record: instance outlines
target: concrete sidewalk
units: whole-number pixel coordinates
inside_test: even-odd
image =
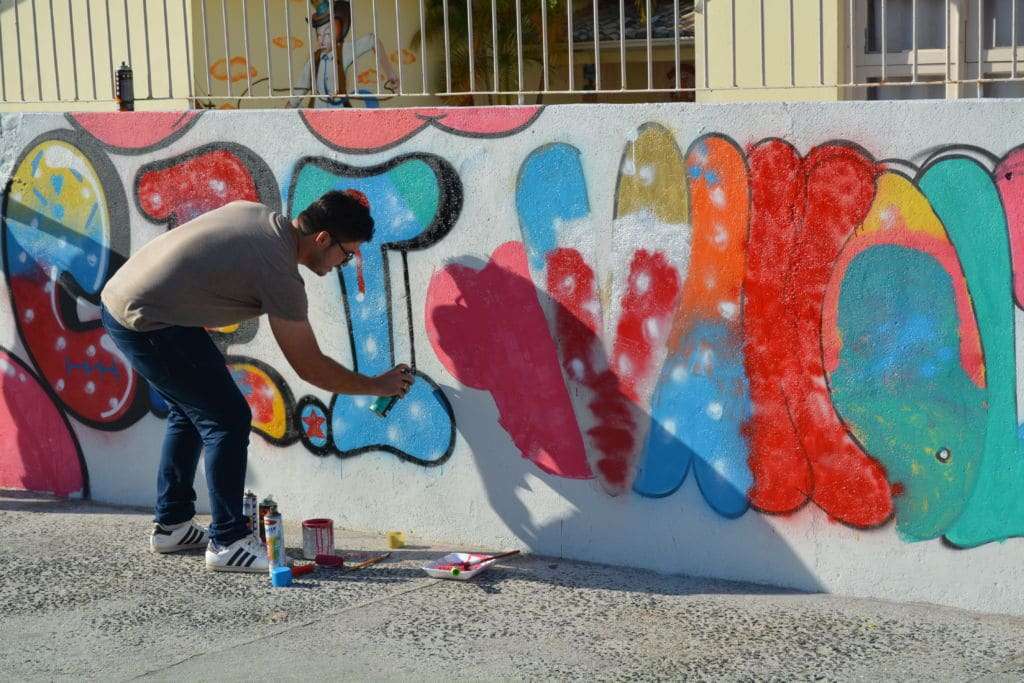
[[[419,568],[425,559],[442,555],[442,547],[398,550],[388,562],[349,575],[322,570],[290,589],[272,589],[264,576],[217,574],[205,570],[201,551],[185,556],[155,556],[146,551],[149,513],[8,492],[0,494],[0,676],[5,680],[72,678],[119,680],[140,677],[164,680],[251,680],[265,676],[291,680],[321,678],[425,680],[444,678],[493,679],[936,680],[1020,680],[1024,675],[1024,619],[977,614],[945,608],[798,594],[757,586],[662,575],[540,557],[513,558],[466,583],[430,579]],[[368,551],[385,547],[380,537],[343,533],[337,546]],[[298,531],[289,529],[293,546]]]

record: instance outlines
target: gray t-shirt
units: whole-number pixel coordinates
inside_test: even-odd
[[[221,327],[266,314],[290,320],[306,320],[307,302],[303,281],[297,267],[298,237],[289,220],[262,204],[244,201],[236,201],[200,216],[150,241],[129,259],[107,283],[101,294],[102,302],[113,318],[129,329],[144,332],[171,326],[204,327]]]

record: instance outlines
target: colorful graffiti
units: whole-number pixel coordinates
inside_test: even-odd
[[[908,540],[940,539],[965,548],[1024,534],[1024,450],[1018,410],[1016,311],[1024,299],[1024,147],[999,156],[975,147],[945,147],[920,163],[878,159],[854,143],[828,140],[803,152],[781,138],[753,141],[745,148],[726,135],[704,134],[682,146],[666,124],[644,123],[613,151],[614,177],[599,185],[585,151],[566,142],[531,139],[517,147],[510,198],[486,216],[503,236],[489,243],[489,260],[464,255],[444,264],[428,252],[443,242],[458,251],[464,234],[492,227],[464,224],[465,188],[478,166],[426,152],[385,154],[429,128],[472,145],[525,132],[542,114],[538,107],[281,113],[304,139],[303,155],[271,166],[254,149],[229,140],[181,148],[206,115],[143,114],[118,127],[118,114],[71,116],[70,125],[27,140],[17,154],[3,202],[3,259],[18,344],[0,352],[0,433],[17,435],[0,446],[0,485],[87,496],[90,480],[75,429],[127,430],[148,413],[166,417],[167,409],[110,344],[98,322],[98,292],[143,236],[170,229],[236,199],[261,201],[293,217],[327,189],[355,188],[370,198],[377,233],[355,262],[326,286],[333,299],[311,305],[361,373],[378,374],[403,361],[416,371],[412,391],[383,419],[368,410],[370,396],[304,395],[291,389],[288,372],[255,355],[254,344],[268,332],[256,320],[210,332],[253,412],[252,428],[266,443],[322,457],[384,452],[420,466],[440,466],[456,453],[457,421],[448,395],[422,361],[422,331],[440,364],[464,385],[488,393],[514,448],[544,476],[588,480],[613,497],[671,498],[691,477],[708,507],[727,519],[749,513],[788,515],[811,503],[836,522],[864,530],[891,523]],[[428,266],[426,291],[416,296],[412,259]],[[343,156],[380,153],[368,166]]]

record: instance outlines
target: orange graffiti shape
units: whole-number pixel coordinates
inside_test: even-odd
[[[372,83],[376,83],[376,70],[372,68],[369,68],[358,74],[357,81],[359,85],[368,85]]]
[[[416,54],[410,50],[402,48],[401,55],[402,64],[406,65],[414,63],[417,61]],[[390,51],[388,58],[392,64],[398,64],[399,58],[399,51]]]
[[[282,49],[288,47],[289,43],[289,36],[277,36],[271,40],[275,46]],[[305,44],[303,40],[291,35],[290,40],[291,50],[302,48]]]
[[[257,76],[257,70],[253,66],[249,65],[247,74],[247,60],[243,57],[236,56],[230,59],[231,82],[235,82],[241,80]],[[210,67],[210,73],[213,78],[223,81],[228,79],[228,72],[225,61],[226,60],[222,59],[213,63]]]

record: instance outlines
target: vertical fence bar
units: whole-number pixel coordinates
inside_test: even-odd
[[[152,99],[152,71],[149,34],[148,9],[148,0],[142,0],[141,4],[143,9],[143,21],[144,39],[146,61],[147,83],[147,99]]]
[[[267,93],[268,97],[273,95],[272,48],[269,25],[269,11],[268,0],[263,0],[263,12],[265,32],[265,47],[267,54],[267,83],[268,81]],[[290,33],[286,38],[290,43]]]
[[[522,92],[524,88],[523,80],[524,76],[523,71],[522,28],[521,13],[521,0],[515,0],[516,20],[516,36],[517,58],[517,86],[519,93],[518,99],[520,104],[522,103]]]
[[[317,77],[316,73],[317,63],[317,56],[314,51],[313,46],[316,34],[312,25],[312,16],[310,13],[308,4],[304,3],[306,15],[305,20],[307,39],[307,46],[309,62],[309,71],[310,83],[308,95],[312,97],[316,98],[317,88]],[[354,32],[354,26],[350,29]]]
[[[448,4],[447,0],[442,0],[444,44],[445,56],[445,65],[446,93],[451,93],[451,70],[450,49],[449,26]]]
[[[918,66],[918,43],[917,20],[917,0],[912,0],[911,8],[912,18],[912,74],[911,83],[917,84]]]
[[[1011,5],[1011,78],[1017,78],[1017,36],[1016,32],[1017,4],[1017,0],[1012,0]]]
[[[421,54],[420,54],[422,78],[422,89],[423,94],[428,94],[428,82],[427,59],[426,55],[427,51],[427,44],[424,0],[419,0],[420,39],[420,44]],[[495,51],[495,64],[497,63],[496,48]],[[495,73],[498,69],[495,65]],[[492,8],[494,0],[492,0]]]
[[[399,95],[404,94],[404,87],[402,65],[403,67],[403,50],[402,46],[400,22],[399,0],[395,0],[396,39],[396,47]]]
[[[20,26],[20,21],[19,2],[14,2],[15,18],[15,32],[17,51],[17,58],[19,78],[19,83],[20,101],[25,102],[24,85],[24,74],[22,52],[22,46]]]
[[[567,16],[567,46],[568,68],[568,88],[570,92],[574,91],[574,52],[573,19],[573,0],[566,0]]]
[[[766,86],[766,46],[765,13],[764,0],[759,0],[759,32],[761,84],[762,88]]]
[[[951,15],[951,4],[953,0],[945,0],[945,81],[948,86],[950,79],[950,54],[951,50],[950,39]]]
[[[547,15],[547,0],[540,0],[541,15],[542,45],[542,50],[543,88],[545,91],[549,90],[549,57],[548,38]]]
[[[163,0],[163,14],[165,38],[165,51],[167,63],[167,69],[169,96],[172,100],[174,96],[173,78],[171,59],[169,21],[167,5],[167,0]]]
[[[594,50],[595,78],[595,89],[601,91],[600,41],[600,28],[599,19],[598,0],[593,0],[592,3],[594,42],[593,46]]]
[[[349,2],[350,24],[350,41],[352,60],[351,64],[353,77],[354,82],[352,88],[352,92],[355,93],[357,89],[358,72],[357,67],[356,36],[356,22],[354,2]],[[336,61],[335,68],[344,71],[344,64],[338,65]],[[332,32],[333,37],[333,3],[331,3]],[[344,45],[342,45],[342,53],[340,56],[343,63],[344,56],[343,55]],[[346,78],[346,95],[348,92],[348,84]],[[335,44],[332,37],[332,51]],[[338,54],[334,53],[335,58],[337,61]],[[337,91],[339,86],[336,84],[335,90]]]
[[[193,75],[191,61],[192,45],[188,17],[188,11],[186,5],[186,0],[182,0],[181,4],[183,23],[184,35],[183,35],[184,51],[186,59],[186,75],[187,89],[189,100],[189,107],[194,107],[194,101]]]
[[[290,3],[284,2],[285,18],[285,30],[286,45],[285,49],[287,54],[288,78],[288,97],[294,96],[293,76],[292,42],[292,36],[290,16]]]
[[[380,59],[380,52],[376,47],[382,44],[379,38],[376,9],[376,0],[371,0],[372,22],[373,40],[374,66],[376,81],[376,93],[379,95],[381,91],[380,72],[381,68]],[[353,92],[356,92],[358,83],[356,81],[353,85]],[[355,70],[353,70],[353,79],[356,80]]]
[[[334,84],[332,95],[339,96],[341,86],[338,74],[343,72],[343,66],[339,61],[339,57],[337,49],[337,42],[334,35],[336,17],[333,0],[328,0],[329,18],[329,31],[334,73],[332,77]],[[353,41],[353,75],[355,75],[355,28],[351,25],[350,30]],[[348,85],[346,81],[346,95],[348,91]]]
[[[679,0],[673,0],[673,37],[674,67],[673,71],[675,75],[675,81],[674,85],[677,92],[681,89],[680,57],[679,36],[679,25],[680,21],[679,8]]]
[[[472,0],[466,0],[467,22],[468,58],[469,80],[469,88],[471,92],[476,92],[475,81],[475,59],[474,50]]]
[[[243,1],[241,5],[243,34],[243,45],[245,61],[246,89],[246,93],[250,96],[252,95],[251,66],[251,59],[249,35],[248,16],[248,4]]]
[[[619,12],[620,22],[619,31],[620,43],[619,47],[620,57],[620,90],[625,90],[627,86],[626,50],[625,49],[625,0],[619,0]]]
[[[0,101],[7,102],[6,87],[6,64],[4,56],[3,20],[2,14],[0,14]]]
[[[87,29],[89,33],[90,60],[93,100],[98,100],[96,85],[96,76],[94,39],[91,17],[91,3],[86,2],[87,24]],[[3,39],[0,39],[1,44]]]
[[[105,0],[105,11],[108,54],[108,74],[111,80],[111,96],[114,96],[116,87],[115,76],[115,70],[112,46],[112,27],[110,15],[110,0]]]
[[[983,41],[984,29],[982,0],[978,0],[977,4],[978,18],[977,22],[978,26],[977,45],[977,73],[976,98],[982,98],[982,92],[983,62]]]
[[[37,7],[36,0],[32,0],[32,15],[33,19],[32,23],[33,29],[37,76],[37,101],[43,101],[41,70],[41,60],[39,48],[37,13]]]
[[[207,96],[212,96],[212,92],[209,49],[209,39],[207,15],[206,8],[207,0],[200,0],[201,16],[203,24],[204,46],[205,71],[206,75],[207,91]]]
[[[730,16],[731,24],[731,59],[732,81],[732,87],[737,87],[737,57],[736,34],[736,8],[735,4],[736,0],[730,0],[731,4],[731,12]]]
[[[51,28],[50,41],[51,43],[53,64],[57,95],[57,101],[63,101],[61,90],[60,67],[58,63],[55,26],[55,17],[53,7],[53,0],[49,0],[48,4]]]
[[[70,48],[72,59],[72,64],[73,82],[76,102],[80,99],[77,72],[77,55],[75,33],[75,25],[71,0],[68,0],[68,10],[70,29],[70,37],[71,41]],[[91,44],[91,34],[89,38]]]
[[[709,90],[709,51],[708,28],[708,12],[706,0],[702,0],[701,6],[703,43],[703,77],[703,86],[705,90]]]
[[[882,55],[881,72],[881,83],[885,83],[887,79],[887,63],[888,59],[887,42],[887,9],[886,0],[881,0],[881,51]]]
[[[819,12],[818,16],[819,20],[818,35],[819,61],[819,85],[824,85],[824,0],[819,0]]]
[[[789,12],[789,30],[790,52],[790,87],[795,86],[795,27],[794,4],[794,0],[789,0],[788,4]]]
[[[652,33],[652,25],[651,0],[646,0],[645,6],[646,10],[646,46],[647,68],[647,84],[648,90],[653,89],[653,56]]]
[[[230,47],[226,5],[228,0],[221,0],[223,28],[224,54],[226,74],[227,88],[229,98],[233,97],[231,71]]]
[[[853,0],[849,0],[848,5],[848,19],[849,63],[849,83],[851,86],[856,82],[855,61],[856,61],[854,48],[855,38],[855,16]],[[850,94],[853,94],[851,89]]]
[[[499,92],[500,75],[499,71],[498,44],[497,19],[496,0],[491,0],[492,37],[493,80],[493,89],[495,93]]]
[[[130,33],[131,29],[130,23],[128,1],[124,0],[124,10],[125,32],[126,37],[127,63],[130,67],[133,63]],[[113,69],[116,70],[117,66],[112,64]]]

